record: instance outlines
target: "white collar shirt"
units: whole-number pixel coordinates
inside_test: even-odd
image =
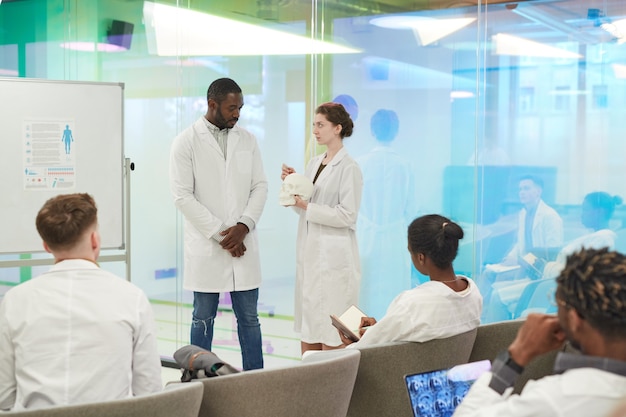
[[[227,128],[221,129],[210,122],[204,118],[203,119],[209,131],[215,138],[222,152],[225,161],[227,157],[228,139],[228,134],[230,129]]]

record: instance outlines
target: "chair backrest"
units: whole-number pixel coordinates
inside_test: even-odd
[[[469,361],[475,361],[487,359],[493,361],[498,354],[508,348],[515,338],[519,329],[526,320],[522,319],[520,320],[513,320],[487,324],[479,326],[475,342],[470,356]],[[552,373],[557,352],[550,352],[534,359],[534,360],[525,367],[524,371],[517,381],[514,388],[514,392],[519,393],[528,380],[533,379],[539,379]]]
[[[510,320],[499,322],[486,324],[479,326],[476,338],[469,360],[476,361],[488,359],[493,361],[500,352],[508,348],[511,343],[515,338],[519,329],[525,320]]]
[[[556,306],[553,305],[554,295],[557,285],[555,278],[548,278],[532,282],[524,289],[516,307],[513,318],[525,317],[530,313],[552,313],[556,312]]]
[[[194,382],[169,386],[161,392],[118,400],[62,406],[56,406],[50,408],[0,413],[4,416],[29,417],[141,417],[145,416],[156,417],[197,417],[202,399],[203,389],[202,384]]]
[[[408,394],[404,380],[404,375],[448,368],[468,361],[477,332],[475,329],[468,332],[448,338],[434,340],[422,343],[408,342],[397,342],[365,347],[361,349],[361,360],[347,416],[356,417],[379,416],[412,417],[413,415]]]
[[[199,380],[204,386],[204,394],[199,417],[294,417],[345,417],[352,392],[360,358],[360,352],[356,350],[339,350],[314,354],[297,365],[283,368],[253,370],[235,374],[208,378]]]
[[[626,224],[624,224],[624,220],[622,220],[622,228],[616,230],[616,236],[617,234],[615,245],[615,250],[622,253],[626,253]]]

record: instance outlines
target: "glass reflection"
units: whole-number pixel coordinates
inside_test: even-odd
[[[598,8],[582,0],[500,3],[468,7],[448,7],[450,3],[432,2],[432,10],[407,10],[402,1],[335,1],[194,2],[194,11],[219,16],[228,14],[266,29],[287,26],[292,34],[339,44],[360,53],[312,55],[310,47],[295,55],[264,55],[255,39],[243,40],[255,49],[242,57],[227,52],[189,56],[181,50],[165,57],[151,54],[142,1],[94,1],[76,8],[78,2],[3,1],[0,7],[0,75],[125,83],[125,152],[138,165],[131,178],[132,279],[160,306],[171,307],[161,324],[174,335],[163,338],[163,354],[168,355],[185,342],[190,297],[180,289],[182,228],[167,189],[167,157],[172,137],[204,111],[207,82],[226,75],[238,80],[247,93],[241,124],[258,135],[270,184],[270,197],[259,226],[264,283],[260,293],[261,312],[291,320],[295,250],[284,242],[295,242],[295,221],[287,219],[277,201],[281,180],[271,174],[285,161],[300,161],[300,171],[315,151],[307,151],[309,116],[317,104],[342,94],[352,96],[359,106],[354,135],[346,145],[352,156],[382,162],[384,157],[367,158],[371,150],[382,147],[370,130],[370,119],[382,108],[397,114],[399,134],[384,148],[403,160],[396,164],[413,179],[405,193],[384,182],[384,192],[399,193],[366,206],[389,214],[386,221],[404,222],[426,213],[439,213],[461,223],[466,231],[455,265],[459,272],[477,279],[488,265],[500,262],[518,240],[520,202],[517,190],[521,175],[534,174],[544,179],[542,198],[563,219],[563,242],[572,242],[584,233],[580,221],[581,201],[590,190],[606,190],[611,194],[624,194],[622,185],[626,106],[626,2],[607,0]],[[359,225],[364,277],[362,292],[372,291],[391,277],[407,282],[396,251],[368,250],[385,241],[387,233],[406,233],[387,224],[381,229]],[[64,42],[103,42],[111,18],[135,24],[131,49],[115,53],[68,50],[59,46]],[[608,222],[608,229],[616,233],[615,249],[626,250],[624,205],[619,205]],[[20,281],[16,267],[2,271],[2,283],[9,287]],[[174,36],[192,36],[188,22],[181,18],[174,26]],[[228,47],[228,29],[210,39]],[[296,340],[288,325],[277,331]],[[386,302],[381,296],[372,309],[383,309]],[[280,355],[298,359],[287,347]],[[413,270],[412,286],[421,280]]]

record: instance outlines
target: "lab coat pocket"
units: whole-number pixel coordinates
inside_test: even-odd
[[[196,230],[189,226],[185,233],[184,245],[186,255],[194,257],[207,257],[212,255],[215,247],[219,245],[217,241],[213,241],[205,237]]]
[[[248,151],[238,151],[235,155],[235,164],[236,162],[238,172],[244,174],[250,174],[252,171],[252,152]]]
[[[337,234],[330,234],[322,239],[320,243],[323,247],[322,252],[327,260],[327,267],[329,271],[342,271],[351,268],[351,254],[350,250],[351,244],[350,239],[347,235]]]

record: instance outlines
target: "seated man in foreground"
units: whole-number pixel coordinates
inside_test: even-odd
[[[134,285],[100,268],[96,262],[100,251],[100,239],[95,202],[89,194],[58,195],[47,201],[37,215],[36,225],[46,251],[53,254],[56,263],[49,272],[9,290],[0,304],[0,409],[34,409],[52,406],[112,400],[159,391],[162,387],[160,359],[156,344],[156,328],[152,310],[146,295]]]
[[[556,301],[558,306],[558,316],[530,314],[509,349],[495,359],[491,373],[484,375],[476,381],[455,413],[454,417],[477,416],[580,416],[605,415],[619,403],[626,393],[626,256],[606,249],[584,249],[568,257],[565,267],[557,279]],[[554,375],[528,382],[520,395],[511,395],[513,385],[525,366],[539,355],[561,348],[566,340],[575,348],[580,350],[581,354],[560,352],[556,358]]]

